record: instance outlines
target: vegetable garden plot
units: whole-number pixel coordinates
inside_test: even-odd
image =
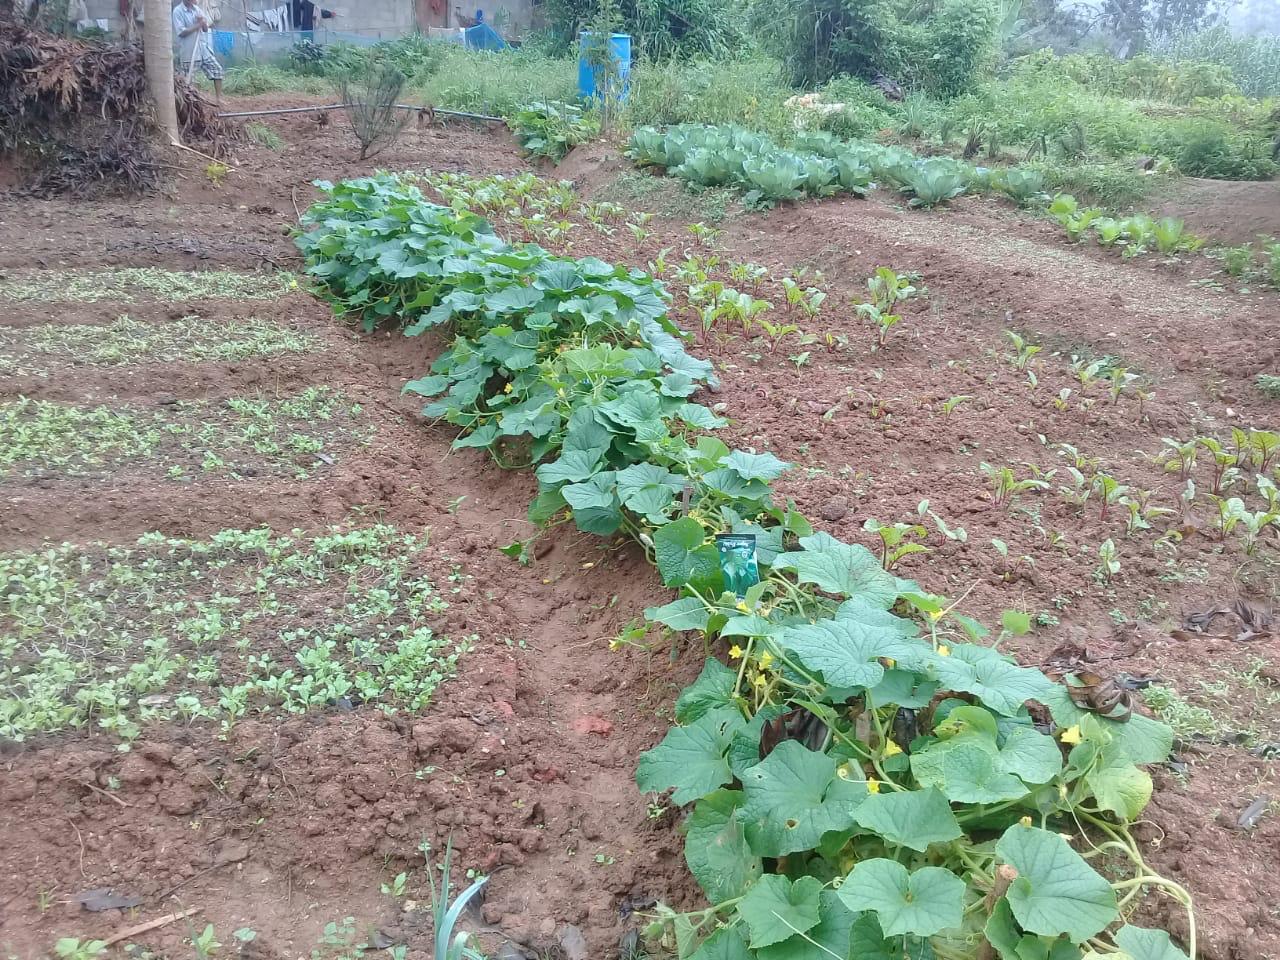
[[[439,636],[432,627],[449,605],[447,583],[461,581],[466,574],[427,551],[428,539],[379,525],[336,529],[320,534],[277,534],[267,529],[220,531],[206,539],[168,538],[158,533],[144,535],[132,546],[62,544],[41,552],[0,554],[0,576],[9,597],[0,615],[0,653],[8,666],[0,688],[0,736],[19,741],[38,734],[90,727],[130,742],[147,722],[212,720],[229,726],[252,712],[298,713],[310,709],[376,702],[388,711],[422,709],[476,638]]]
[[[73,272],[43,270],[16,273],[0,281],[0,300],[25,301],[74,302],[154,300],[177,303],[199,298],[272,299],[296,287],[296,280],[289,274],[245,274],[226,271],[179,272],[147,267]]]
[[[86,407],[22,398],[0,404],[0,477],[57,477],[92,476],[129,469],[182,481],[205,476],[239,478],[260,473],[305,478],[332,464],[335,456],[367,439],[370,429],[360,420],[361,407],[340,393],[323,387],[313,387],[283,398],[259,396],[233,397],[221,402],[181,400],[155,408],[98,406]]]
[[[790,466],[767,452],[734,451],[704,433],[720,423],[688,401],[712,371],[688,355],[665,313],[665,292],[640,272],[506,245],[469,211],[429,205],[411,184],[383,176],[321,187],[328,196],[308,212],[299,245],[339,312],[362,312],[366,326],[402,322],[408,335],[446,326],[454,337],[429,374],[406,388],[435,399],[423,412],[460,428],[455,446],[485,448],[507,466],[536,465],[540,491],[529,518],[541,525],[571,521],[588,534],[626,532],[642,543],[679,599],[645,613],[654,623],[727,641],[731,667],[714,658],[677,704],[677,727],[640,761],[639,786],[695,805],[685,855],[713,906],[688,914],[661,908],[649,934],[655,943],[695,960],[930,953],[945,957],[978,956],[990,944],[1007,954],[1082,956],[1108,928],[1117,946],[1179,957],[1165,933],[1123,924],[1129,906],[1144,889],[1166,892],[1190,910],[1187,892],[1149,871],[1128,830],[1151,794],[1151,779],[1141,766],[1164,759],[1173,741],[1169,727],[1144,717],[1110,719],[1076,705],[1065,687],[1014,663],[981,642],[986,632],[949,602],[887,572],[869,550],[817,533],[792,506],[775,504],[771,484]],[[756,537],[764,579],[740,597],[726,591],[713,535],[723,529]],[[1071,829],[1087,856],[1110,850],[1126,859],[1129,877],[1109,882],[1058,832]],[[527,544],[512,544],[512,554],[527,560]]]
[[[48,324],[15,330],[0,328],[0,374],[21,376],[50,377],[54,372],[80,366],[116,366],[130,364],[246,360],[313,351],[321,345],[318,337],[272,321],[250,317],[228,323],[191,316],[168,322],[142,322],[123,315],[108,324]]]

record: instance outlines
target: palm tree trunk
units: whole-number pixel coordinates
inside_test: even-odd
[[[180,143],[174,86],[174,70],[173,65],[171,7],[168,0],[145,0],[143,37],[145,66],[149,91],[156,104],[157,120],[162,130],[172,143]]]

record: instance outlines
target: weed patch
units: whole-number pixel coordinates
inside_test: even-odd
[[[0,300],[20,301],[41,300],[51,302],[91,302],[105,300],[158,300],[164,302],[180,302],[191,299],[212,298],[263,300],[276,298],[296,287],[296,279],[290,274],[246,274],[224,271],[174,272],[153,268],[125,268],[121,269],[75,272],[38,271],[0,280]]]
[[[191,316],[175,321],[154,324],[138,321],[124,315],[108,325],[73,325],[49,324],[18,330],[0,328],[0,373],[47,377],[53,368],[81,366],[110,366],[145,363],[223,361],[235,361],[315,350],[320,341],[313,336],[298,332],[271,321],[251,318],[229,322]]]
[[[130,546],[64,544],[44,551],[0,555],[0,655],[7,667],[0,681],[0,736],[21,741],[32,734],[93,727],[131,741],[148,721],[216,720],[227,727],[251,710],[298,713],[315,708],[375,703],[387,711],[422,709],[476,638],[450,641],[432,631],[431,620],[449,606],[426,572],[428,537],[404,534],[385,524],[306,535],[299,531],[280,536],[267,529],[221,531],[206,539],[175,539],[151,532]],[[466,575],[446,562],[438,574],[462,584]]]
[[[632,171],[623,171],[602,190],[600,196],[604,199],[629,205],[641,205],[648,211],[663,217],[675,219],[690,219],[711,224],[720,224],[728,215],[730,206],[738,198],[732,188],[687,189],[670,179]]]
[[[264,473],[306,478],[334,459],[328,451],[362,439],[368,432],[359,422],[360,407],[329,388],[313,387],[288,398],[234,397],[224,401],[178,401],[154,411],[130,407],[83,407],[24,398],[0,404],[0,476],[89,476],[142,462],[144,470],[163,469],[171,480],[185,480],[201,476],[244,477]]]
[[[250,122],[245,125],[246,136],[252,141],[271,150],[278,152],[284,148],[284,141],[274,129],[261,122]]]

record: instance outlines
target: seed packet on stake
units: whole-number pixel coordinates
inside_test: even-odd
[[[720,534],[715,537],[726,590],[731,592],[741,599],[751,587],[760,582],[756,550],[756,536],[752,534]]]

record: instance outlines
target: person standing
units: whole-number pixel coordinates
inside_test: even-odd
[[[303,40],[314,40],[315,18],[317,11],[322,19],[329,19],[335,17],[334,12],[326,9],[319,8],[310,0],[291,0],[291,13],[294,30],[302,33]]]
[[[224,72],[211,47],[208,36],[212,23],[208,14],[192,0],[182,0],[172,11],[173,32],[180,46],[179,64],[184,73],[190,75],[193,60],[214,84],[216,100],[221,101]]]

